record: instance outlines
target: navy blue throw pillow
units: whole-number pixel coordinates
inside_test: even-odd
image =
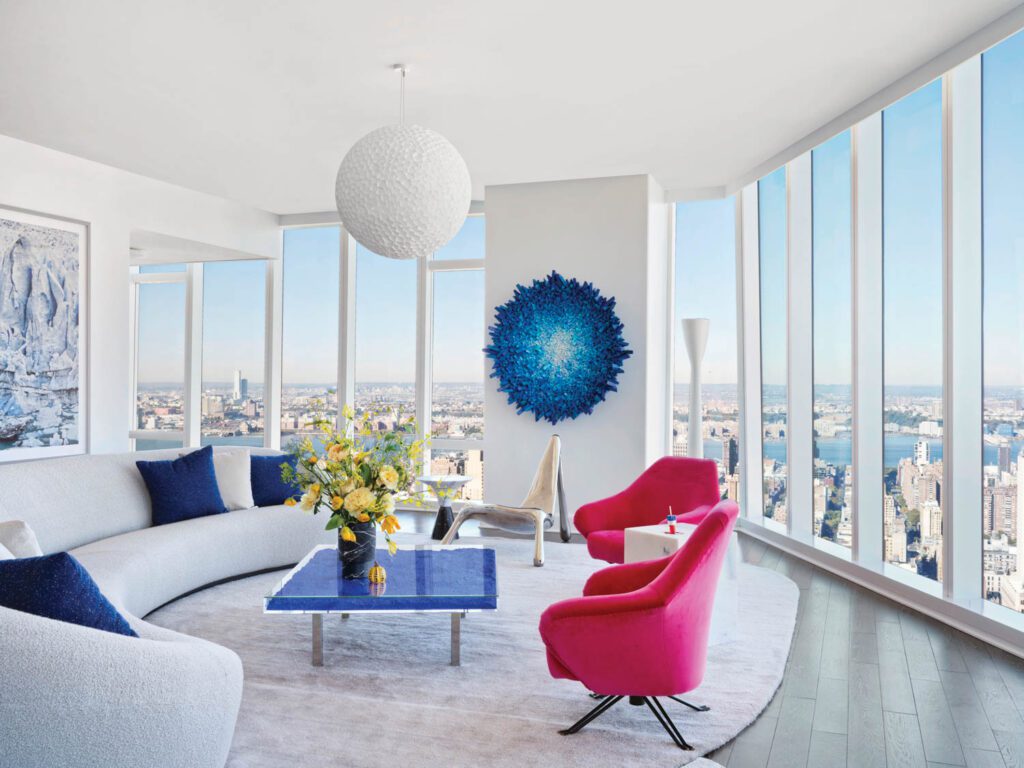
[[[0,561],[0,606],[39,616],[132,637],[139,637],[125,619],[100,591],[96,583],[80,563],[65,551],[49,555]]]
[[[151,500],[154,526],[222,513],[226,511],[217,483],[213,461],[213,450],[210,445],[174,460],[160,461],[137,461],[136,464],[147,486]]]
[[[285,463],[295,466],[295,458],[291,455],[281,455],[259,456],[251,455],[251,480],[253,499],[256,506],[271,506],[283,504],[288,498],[299,495],[300,489],[290,484],[283,482],[281,478],[281,465]]]

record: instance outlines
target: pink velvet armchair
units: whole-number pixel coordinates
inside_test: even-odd
[[[680,522],[697,524],[720,499],[717,466],[713,460],[666,457],[658,460],[647,469],[628,487],[616,495],[580,506],[574,517],[575,528],[586,538],[589,553],[592,557],[612,563],[624,563],[624,530],[629,527],[658,524],[665,519],[670,505]]]
[[[540,617],[540,634],[547,648],[548,667],[553,677],[579,681],[602,699],[596,707],[562,734],[576,733],[626,696],[634,706],[646,705],[680,748],[691,749],[657,698],[668,697],[701,712],[708,708],[690,704],[677,697],[700,686],[705,669],[709,630],[716,587],[728,543],[739,509],[734,502],[725,500],[709,511],[682,548],[669,557],[606,568],[592,575],[585,585],[583,597],[552,604]]]

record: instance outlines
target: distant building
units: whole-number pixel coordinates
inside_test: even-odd
[[[921,439],[916,442],[914,449],[914,464],[917,466],[929,465],[930,461],[930,445],[928,441]]]
[[[1005,441],[998,445],[998,465],[1000,473],[1009,473],[1011,470],[1012,459],[1011,454],[1011,447],[1009,443]]]
[[[728,476],[737,474],[737,469],[739,461],[738,440],[734,437],[729,437],[723,444],[723,462],[726,472],[724,473]]]
[[[241,370],[235,370],[234,375],[234,380],[232,396],[233,400],[238,401],[242,399],[241,384],[242,381]]]

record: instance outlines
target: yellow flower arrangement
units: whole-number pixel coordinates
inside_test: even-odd
[[[391,537],[401,528],[394,514],[397,498],[416,504],[421,503],[419,494],[411,493],[411,488],[421,468],[424,440],[415,440],[415,423],[399,421],[399,426],[391,432],[373,432],[370,427],[376,420],[373,414],[364,415],[360,429],[355,429],[355,414],[347,405],[342,411],[337,430],[330,420],[317,416],[313,425],[319,430],[318,445],[308,438],[292,445],[293,462],[282,464],[282,480],[297,487],[303,493],[298,500],[290,499],[287,504],[315,514],[322,509],[330,510],[326,529],[338,529],[341,540],[356,542],[353,525],[372,523],[381,529],[392,556],[398,549]]]

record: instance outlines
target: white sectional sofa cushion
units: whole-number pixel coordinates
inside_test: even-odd
[[[124,615],[141,637],[130,638],[0,608],[0,679],[9,695],[0,697],[0,765],[27,768],[139,768],[222,768],[227,758],[242,691],[242,665],[236,654],[226,648],[150,625],[140,617],[183,594],[224,579],[294,564],[316,544],[334,542],[334,532],[324,532],[323,521],[285,506],[244,509],[152,528],[148,492],[133,462],[177,458],[179,449],[138,454],[93,455],[0,466],[0,520],[24,519],[36,533],[43,553],[67,550],[89,571],[104,593]],[[249,611],[262,611],[262,595],[254,595]]]
[[[213,459],[215,474],[219,490],[226,509],[230,511],[252,508],[254,504],[251,481],[251,469],[250,454],[247,449],[236,449],[215,452]]]

